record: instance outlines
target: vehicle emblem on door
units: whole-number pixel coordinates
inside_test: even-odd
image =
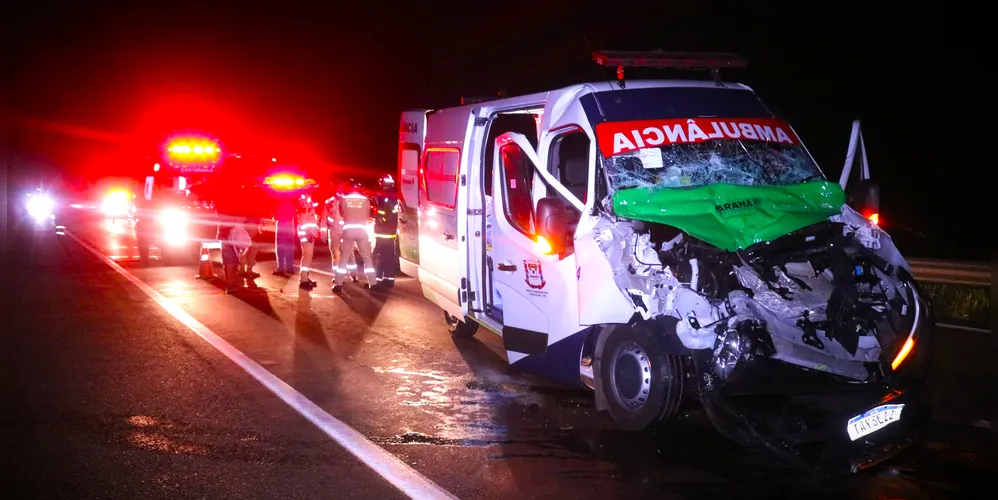
[[[540,261],[532,261],[524,260],[523,263],[524,264],[525,280],[529,287],[535,289],[543,289],[547,282],[544,280],[542,267]]]

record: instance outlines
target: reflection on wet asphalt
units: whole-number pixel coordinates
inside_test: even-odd
[[[948,498],[972,491],[984,478],[994,458],[984,431],[940,424],[931,430],[926,439],[884,466],[866,472],[820,480],[803,477],[766,453],[743,448],[719,435],[697,407],[690,405],[673,422],[655,433],[627,433],[614,430],[607,415],[595,410],[590,392],[557,386],[508,368],[494,337],[487,331],[470,340],[449,339],[431,305],[420,304],[419,292],[410,279],[401,278],[389,305],[366,306],[392,312],[366,319],[362,345],[348,358],[357,366],[375,376],[377,388],[382,404],[394,404],[400,421],[377,426],[399,430],[389,435],[368,432],[369,438],[413,463],[424,463],[420,449],[440,449],[430,457],[462,456],[460,449],[480,450],[474,457],[541,481],[575,485],[576,495],[585,493],[584,483],[613,493],[691,498],[740,497],[771,498],[773,494],[827,498]],[[422,318],[403,319],[418,309],[429,318],[427,326],[417,326]],[[358,290],[350,290],[354,301],[372,300]],[[336,297],[316,310],[336,305]],[[529,498],[527,484],[518,489]],[[327,319],[327,331],[335,329]],[[321,288],[312,294],[322,296]]]
[[[487,448],[487,461],[528,461],[564,480],[608,481],[685,498],[703,498],[737,493],[740,498],[753,497],[768,498],[775,493],[827,498],[950,498],[983,486],[983,481],[993,463],[993,454],[984,431],[936,424],[919,443],[881,468],[853,475],[843,475],[821,480],[802,477],[766,453],[747,450],[720,436],[697,407],[686,408],[671,424],[654,433],[627,433],[610,429],[604,417],[596,412],[588,392],[535,387],[525,380],[498,382],[486,381],[471,375],[450,375],[440,370],[421,370],[393,366],[371,368],[375,373],[394,377],[400,404],[431,415],[436,423],[431,432],[410,431],[376,440],[380,445],[393,447],[420,446]]]

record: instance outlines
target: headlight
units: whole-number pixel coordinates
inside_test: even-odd
[[[131,195],[125,191],[116,190],[111,192],[106,196],[101,205],[101,210],[107,217],[124,217],[134,210],[134,204],[131,203]]]
[[[40,222],[51,217],[53,214],[55,206],[55,201],[47,195],[41,194],[42,195],[30,196],[27,202],[27,210],[30,216],[37,221]]]
[[[898,352],[893,359],[891,366],[892,370],[897,370],[900,365],[906,360],[914,348],[919,339],[919,333],[924,327],[924,323],[927,316],[927,312],[921,298],[918,294],[914,287],[910,287],[911,296],[911,304],[913,317],[911,327],[906,339],[902,344]]]
[[[178,245],[184,243],[187,238],[186,229],[188,221],[187,214],[177,209],[169,209],[163,211],[161,215],[161,221],[163,225],[164,233],[164,238],[167,243],[173,245]]]

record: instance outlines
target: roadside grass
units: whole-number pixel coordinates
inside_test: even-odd
[[[977,324],[986,324],[990,321],[991,293],[990,287],[981,287],[927,283],[921,283],[922,287],[929,296],[934,306],[937,320],[954,320]]]

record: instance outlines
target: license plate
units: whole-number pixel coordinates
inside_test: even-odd
[[[893,423],[900,421],[902,410],[905,404],[894,404],[890,405],[883,405],[872,409],[860,415],[853,417],[848,421],[847,430],[850,437],[853,441],[878,431]]]

